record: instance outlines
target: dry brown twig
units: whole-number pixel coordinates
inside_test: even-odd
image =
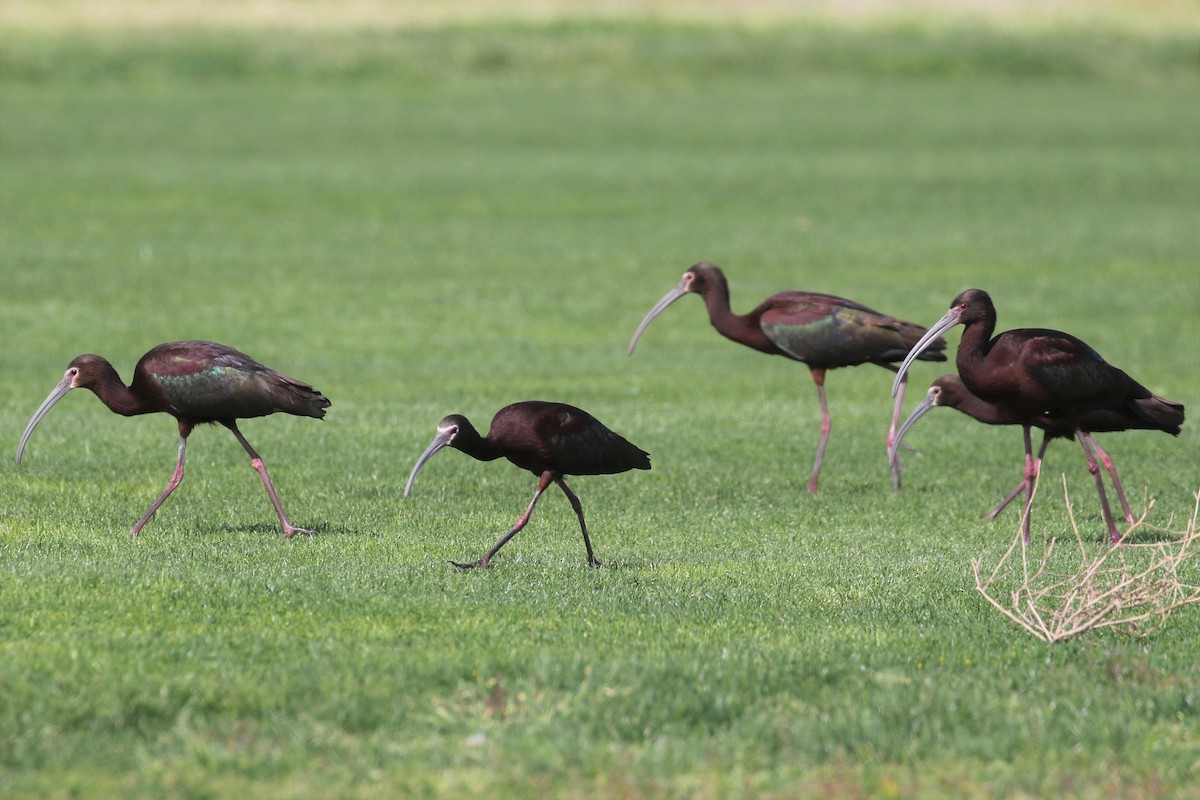
[[[1145,636],[1160,628],[1174,610],[1186,604],[1200,602],[1200,586],[1186,584],[1179,578],[1180,567],[1190,554],[1190,546],[1199,540],[1200,491],[1196,492],[1193,512],[1185,531],[1175,532],[1152,526],[1145,520],[1154,503],[1150,501],[1141,517],[1126,530],[1119,543],[1086,545],[1077,528],[1064,476],[1064,494],[1079,552],[1078,562],[1062,554],[1055,558],[1056,539],[1043,537],[1041,558],[1032,557],[1020,531],[997,564],[985,578],[981,558],[971,561],[978,590],[994,608],[1049,645],[1095,629],[1110,627],[1136,637]],[[1131,535],[1142,529],[1168,534],[1172,540],[1143,544],[1126,543]],[[1020,550],[1019,573],[1012,562],[1019,546]]]

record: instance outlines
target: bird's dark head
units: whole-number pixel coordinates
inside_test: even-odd
[[[967,393],[965,386],[960,376],[956,374],[947,374],[936,379],[931,386],[927,395],[933,406],[957,408],[961,404]]]
[[[721,269],[713,263],[699,262],[688,269],[683,275],[679,283],[658,301],[646,315],[634,333],[627,351],[631,356],[638,340],[645,329],[655,317],[678,299],[689,293],[695,293],[705,296],[715,288],[724,287],[724,294],[728,293],[727,285]]]
[[[954,315],[956,324],[962,324],[966,325],[990,318],[995,319],[995,309],[989,294],[981,289],[968,289],[955,297],[946,316]]]
[[[981,289],[969,289],[956,296],[944,316],[933,324],[911,349],[901,364],[893,384],[892,395],[896,395],[909,366],[923,351],[927,349],[949,329],[960,324],[969,326],[977,322],[983,322],[985,327],[995,324],[995,311],[989,295]]]
[[[71,361],[64,376],[64,381],[70,379],[70,388],[87,388],[92,389],[115,373],[113,368],[107,360],[100,356],[92,354],[84,354],[78,356]]]
[[[458,414],[453,414],[445,417],[440,421],[437,427],[437,438],[445,438],[445,445],[453,446],[454,443],[460,432],[467,429],[473,429],[470,422],[465,416]]]
[[[33,431],[41,420],[62,397],[71,390],[77,388],[88,388],[94,391],[107,380],[116,380],[116,375],[111,365],[102,357],[91,354],[83,354],[72,360],[60,381],[33,414],[20,440],[16,457],[17,464],[21,462],[24,448]]]
[[[703,295],[712,287],[725,284],[725,278],[720,267],[709,262],[699,262],[691,267],[685,272],[677,289],[681,289],[685,293],[695,293]]]
[[[435,437],[418,459],[411,472],[404,491],[404,497],[408,497],[418,472],[435,453],[448,446],[458,447],[458,443],[478,438],[478,434],[467,418],[458,414],[453,414],[445,417],[439,422]]]
[[[946,374],[938,378],[932,383],[923,399],[913,410],[898,430],[889,452],[889,462],[894,464],[901,442],[909,429],[923,416],[935,407],[949,407],[968,413],[963,407],[964,403],[968,403],[973,397],[958,374]]]

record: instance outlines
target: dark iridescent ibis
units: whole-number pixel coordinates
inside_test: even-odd
[[[1001,406],[986,402],[969,391],[958,374],[947,374],[940,377],[932,384],[925,398],[910,414],[900,428],[893,448],[895,452],[909,429],[932,408],[939,407],[953,408],[984,424],[995,425],[1019,425],[1021,421]],[[1082,426],[1091,433],[1117,432],[1129,430],[1158,430],[1178,436],[1181,430],[1178,425],[1149,420],[1130,413],[1126,408],[1111,409],[1095,409],[1085,412],[1081,418]],[[1074,439],[1074,432],[1065,422],[1046,416],[1031,421],[1033,425],[1043,430],[1043,440],[1033,463],[1033,475],[1036,480],[1049,443],[1055,438]],[[1128,523],[1135,521],[1112,460],[1105,451],[1096,444],[1096,454],[1109,474]],[[1027,489],[1028,478],[1024,478],[985,518],[992,520],[1017,496]],[[1182,421],[1182,405],[1162,400],[1166,404],[1178,409]]]
[[[251,457],[251,466],[260,475],[286,537],[312,532],[292,525],[286,517],[262,459],[237,428],[237,420],[280,412],[322,419],[331,402],[312,386],[269,369],[231,347],[207,341],[183,341],[160,344],[139,359],[130,385],[126,387],[111,364],[101,356],[86,354],[73,359],[63,378],[35,412],[21,438],[16,458],[19,464],[27,442],[38,423],[69,390],[79,388],[91,389],[111,411],[126,416],[165,411],[177,420],[180,439],[176,469],[167,486],[129,532],[136,536],[183,479],[187,439],[197,424],[218,422],[228,428]]]
[[[808,491],[816,492],[831,423],[824,385],[827,370],[870,363],[895,371],[895,366],[925,333],[922,327],[881,313],[859,303],[836,296],[793,290],[772,295],[745,315],[732,313],[728,284],[720,267],[702,261],[687,270],[679,283],[649,311],[633,335],[628,350],[631,356],[641,334],[655,317],[675,301],[691,292],[703,297],[712,326],[725,337],[763,353],[782,356],[808,365],[818,393],[822,416],[820,440]],[[919,358],[929,361],[944,361],[945,340],[935,339]],[[893,443],[903,399],[902,389],[895,402],[887,439],[889,451]],[[894,488],[899,488],[901,476],[900,459],[890,459]]]
[[[1137,421],[1125,427],[1143,427],[1177,433],[1184,420],[1184,405],[1158,397],[1121,370],[1107,363],[1095,350],[1076,337],[1057,330],[1037,328],[1013,329],[995,336],[996,310],[988,293],[975,288],[958,294],[947,312],[913,348],[901,366],[893,391],[897,391],[908,366],[935,337],[960,324],[964,327],[955,362],[964,385],[975,396],[1002,409],[1003,413],[1021,425],[1024,431],[1026,492],[1025,539],[1029,540],[1029,514],[1036,471],[1029,428],[1042,427],[1047,417],[1071,432],[1084,450],[1088,467],[1095,480],[1110,541],[1120,541],[1097,463],[1097,455],[1104,452],[1091,436],[1090,415],[1103,411]]]
[[[571,503],[580,523],[589,566],[599,566],[592,549],[580,501],[565,483],[564,475],[616,474],[633,469],[651,469],[648,454],[609,429],[585,411],[567,404],[541,401],[523,401],[501,408],[493,418],[487,435],[482,437],[464,416],[456,414],[445,417],[438,425],[436,436],[417,461],[409,476],[404,493],[407,498],[418,472],[436,452],[449,445],[480,461],[490,461],[503,457],[517,466],[538,475],[537,489],[523,514],[497,544],[475,563],[450,562],[461,569],[486,568],[499,550],[526,525],[539,498],[551,483],[557,484]]]

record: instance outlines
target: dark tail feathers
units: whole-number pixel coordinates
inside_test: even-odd
[[[1185,417],[1183,404],[1152,395],[1148,398],[1134,400],[1137,412],[1140,417],[1152,423],[1159,429],[1176,436],[1180,434]]]
[[[277,394],[278,399],[282,400],[283,410],[292,414],[323,419],[325,415],[325,409],[331,405],[331,401],[320,392],[308,384],[282,375],[276,375],[277,384],[282,391]]]

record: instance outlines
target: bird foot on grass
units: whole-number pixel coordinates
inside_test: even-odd
[[[288,539],[293,538],[296,534],[309,535],[316,535],[315,531],[294,526],[290,525],[283,526],[283,538]]]

